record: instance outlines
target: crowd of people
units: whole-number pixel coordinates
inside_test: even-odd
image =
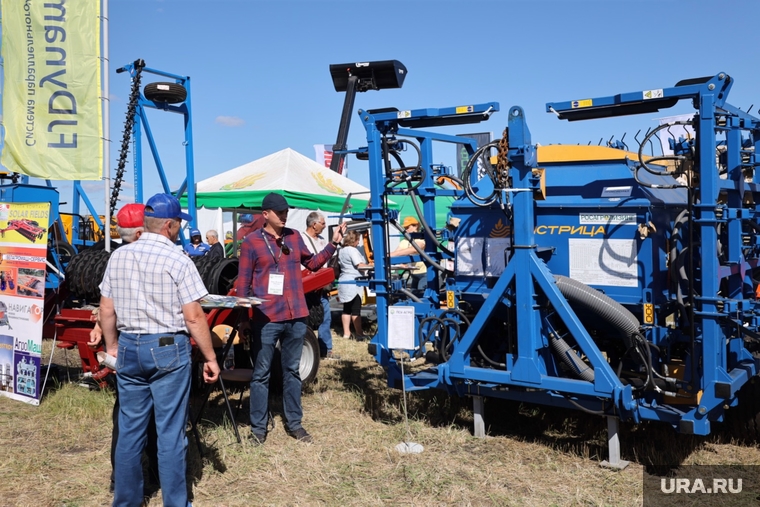
[[[117,215],[118,231],[124,243],[110,257],[100,288],[102,295],[95,327],[91,332],[89,345],[94,349],[104,345],[106,353],[116,359],[116,383],[111,454],[114,505],[141,505],[145,491],[161,487],[166,505],[188,505],[185,474],[191,369],[191,339],[195,344],[205,383],[214,384],[221,371],[201,301],[208,293],[190,257],[205,256],[224,257],[224,248],[215,229],[207,231],[205,244],[198,228],[190,229],[190,242],[181,250],[175,247],[184,221],[192,218],[181,211],[179,201],[170,194],[156,194],[144,204],[126,204]],[[282,378],[282,397],[285,432],[296,440],[307,443],[314,439],[302,425],[301,381],[299,368],[309,313],[302,281],[302,267],[316,272],[335,256],[340,269],[337,297],[342,306],[341,321],[344,338],[365,339],[361,317],[363,289],[354,282],[374,266],[359,250],[360,235],[343,223],[335,227],[329,240],[323,234],[328,224],[320,212],[309,213],[303,233],[286,226],[290,206],[284,197],[272,192],[263,199],[260,216],[241,215],[239,271],[235,286],[237,297],[259,297],[263,303],[252,306],[249,339],[252,369],[250,385],[250,440],[256,445],[263,445],[268,437],[270,380],[275,349],[279,343]],[[330,301],[331,284],[317,292],[324,313],[317,331],[322,357],[338,359],[333,350]],[[419,232],[419,222],[407,219],[403,224],[409,233]],[[401,245],[392,255],[409,255],[410,245]]]

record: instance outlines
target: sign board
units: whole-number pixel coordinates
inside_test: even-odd
[[[40,371],[41,363],[47,245],[50,203],[0,203],[0,395],[38,406],[41,394]]]

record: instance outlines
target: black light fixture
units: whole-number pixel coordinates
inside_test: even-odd
[[[406,67],[400,62],[396,60],[388,60],[384,61],[348,63],[349,64],[330,64],[330,71],[336,92],[346,92],[336,143],[333,148],[333,155],[330,167],[332,171],[338,172],[344,154],[336,153],[346,149],[346,143],[355,96],[357,92],[364,92],[368,90],[375,90],[401,88],[407,73]]]

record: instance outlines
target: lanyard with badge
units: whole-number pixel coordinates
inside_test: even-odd
[[[279,273],[279,261],[283,252],[283,248],[280,248],[279,254],[276,258],[263,229],[261,229],[261,234],[270,253],[275,264],[275,269],[269,272],[268,295],[283,295],[284,287],[284,273]],[[284,238],[283,240],[283,246],[284,244]]]

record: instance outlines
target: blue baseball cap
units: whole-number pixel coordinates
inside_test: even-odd
[[[179,202],[176,197],[162,192],[151,197],[146,203],[144,212],[144,216],[149,217],[167,219],[172,219],[179,218],[188,221],[193,220],[189,214],[182,212]]]
[[[190,236],[191,238],[195,236],[201,236],[201,233],[199,229],[194,228],[190,230]]]

